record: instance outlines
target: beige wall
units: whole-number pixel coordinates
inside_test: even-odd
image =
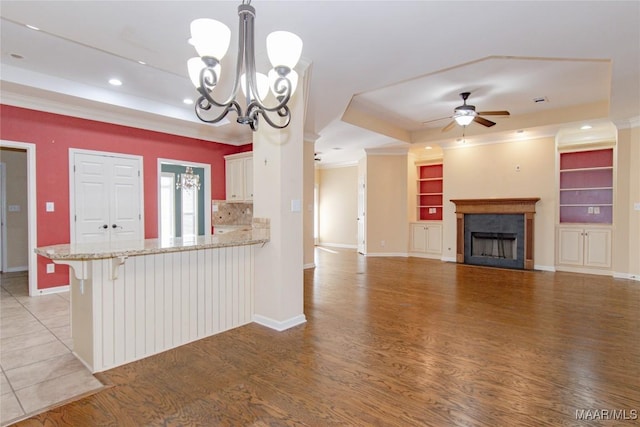
[[[358,168],[354,166],[336,168],[320,169],[319,174],[319,243],[355,248],[357,244],[357,196]]]
[[[406,255],[408,251],[408,190],[407,186],[408,166],[408,155],[377,155],[367,155],[366,168],[366,231],[365,242],[367,255]]]
[[[313,141],[309,141],[305,140],[304,144],[303,187],[303,237],[304,241],[303,245],[304,249],[303,264],[306,268],[314,267],[314,196],[315,176],[314,145]]]
[[[554,137],[517,142],[464,147],[446,150],[444,154],[443,235],[443,259],[455,260],[456,243],[455,206],[450,199],[481,198],[528,197],[538,197],[542,199],[536,204],[534,264],[553,269],[555,248],[556,183],[555,174],[556,153]]]
[[[639,279],[640,275],[640,211],[634,209],[634,203],[640,203],[640,127],[628,129],[623,129],[618,132],[618,144],[616,195],[616,207],[614,211],[613,252],[613,271],[623,276],[627,274]]]
[[[27,209],[28,205],[27,194],[27,152],[23,150],[1,148],[0,153],[0,161],[5,165],[6,175],[6,209],[7,251],[6,255],[7,263],[7,271],[16,271],[27,270],[28,266],[28,214]],[[19,206],[20,212],[9,212],[9,206]]]

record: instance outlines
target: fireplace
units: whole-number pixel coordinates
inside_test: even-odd
[[[459,199],[450,201],[456,204],[457,226],[457,248],[456,259],[459,263],[517,269],[533,269],[534,218],[535,210],[535,204],[540,198],[513,198],[509,199]]]

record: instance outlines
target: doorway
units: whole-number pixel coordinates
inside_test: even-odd
[[[15,271],[28,271],[28,281],[29,295],[33,296],[38,293],[37,282],[37,256],[34,250],[37,242],[36,227],[36,171],[35,167],[36,157],[36,144],[14,141],[0,140],[0,149],[18,151],[26,156],[26,167],[21,167],[21,180],[25,181],[26,194],[22,194],[22,201],[7,203],[7,188],[6,181],[11,179],[8,175],[2,180],[4,187],[3,195],[4,199],[3,210],[2,240],[0,246],[2,246],[3,270],[12,271],[11,261],[8,266],[5,259],[9,253],[7,242],[8,234],[5,221],[9,212],[9,204],[11,204],[12,215],[19,216],[24,223],[21,227],[26,228],[26,238],[22,236],[24,246],[26,247],[26,254],[23,261],[13,267]],[[3,155],[3,161],[7,156]]]
[[[199,235],[211,235],[211,168],[210,164],[197,163],[172,159],[158,159],[158,235],[160,239],[169,239],[178,237],[187,238],[192,238]],[[191,188],[180,185],[186,176],[197,180],[199,188],[195,187]]]

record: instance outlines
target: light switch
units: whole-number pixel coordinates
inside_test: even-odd
[[[295,200],[291,200],[291,212],[300,212],[301,210],[301,200],[299,199],[293,199]]]
[[[46,265],[46,273],[54,273],[55,271],[55,265],[54,263],[50,263]]]
[[[20,205],[9,205],[8,207],[8,211],[11,212],[20,212]]]
[[[634,203],[634,210],[639,211],[640,211],[640,203]]]
[[[54,202],[46,202],[46,212],[54,212]]]

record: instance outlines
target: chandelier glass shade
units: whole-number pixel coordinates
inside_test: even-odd
[[[287,105],[296,88],[298,77],[297,73],[293,70],[300,58],[303,44],[301,39],[295,34],[285,31],[275,31],[268,35],[266,41],[268,58],[273,67],[266,75],[257,73],[255,63],[254,24],[255,10],[250,4],[251,0],[244,0],[238,8],[239,26],[237,61],[234,81],[230,95],[224,100],[215,100],[213,91],[219,83],[222,70],[221,61],[228,51],[231,35],[229,28],[221,22],[211,19],[196,19],[191,24],[191,38],[189,42],[200,56],[189,59],[187,63],[189,76],[200,95],[195,105],[196,116],[202,121],[208,123],[217,123],[224,119],[231,110],[237,113],[237,123],[248,124],[255,132],[260,115],[271,127],[283,129],[290,123],[291,115]],[[244,111],[237,99],[239,89],[241,89],[246,101]],[[269,90],[273,93],[275,100],[271,105],[267,105]]]
[[[178,180],[176,184],[176,189],[180,189],[188,191],[196,190],[200,190],[201,186],[200,179],[199,175],[193,173],[193,170],[191,166],[187,166],[185,172],[180,175]]]

